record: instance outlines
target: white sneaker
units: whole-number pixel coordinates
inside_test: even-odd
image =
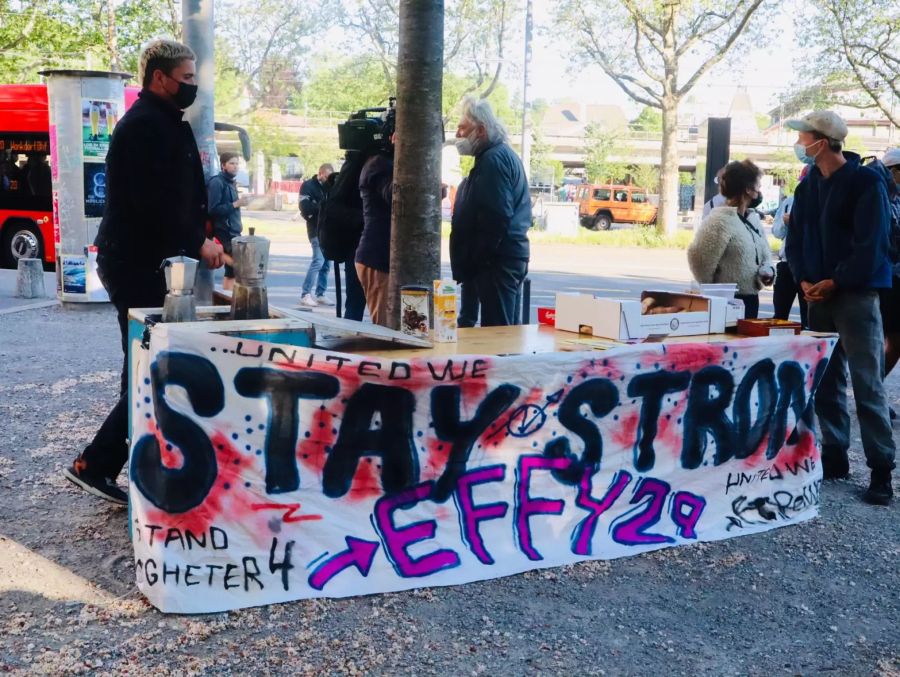
[[[324,294],[316,297],[315,300],[318,305],[325,306],[334,306],[335,304],[333,300],[329,297]]]
[[[312,308],[316,307],[319,305],[310,293],[307,293],[302,296],[300,301],[300,305]]]

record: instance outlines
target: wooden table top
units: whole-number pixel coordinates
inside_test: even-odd
[[[464,355],[506,355],[601,350],[627,344],[617,341],[558,330],[549,326],[532,324],[500,327],[480,327],[459,329],[457,343],[436,343],[430,348],[386,347],[384,343],[362,338],[332,339],[316,341],[316,346],[340,352],[357,353],[380,357],[404,358]],[[739,338],[734,334],[704,335],[671,337],[665,339],[665,343],[715,343]]]

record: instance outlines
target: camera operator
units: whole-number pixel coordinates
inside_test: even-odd
[[[367,160],[360,175],[359,188],[363,206],[364,228],[355,254],[356,269],[372,320],[376,324],[388,326],[387,307],[390,261],[391,217],[394,159],[394,108],[388,110],[382,134],[384,141],[380,151]]]

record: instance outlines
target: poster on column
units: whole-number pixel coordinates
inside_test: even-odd
[[[84,184],[84,216],[91,218],[97,218],[102,217],[105,205],[106,196],[105,169],[105,163],[87,162],[83,164]]]
[[[113,130],[118,119],[118,108],[116,102],[83,98],[82,103],[82,129],[83,157],[87,159],[94,158],[101,160],[105,159]]]
[[[165,612],[203,613],[319,596],[341,597],[470,582],[587,560],[623,557],[655,549],[753,534],[817,516],[822,472],[808,405],[834,344],[834,338],[804,336],[734,340],[722,343],[648,344],[600,352],[395,359],[337,353],[159,325],[140,354],[131,386],[134,425],[129,464],[132,533],[138,586],[153,605]]]

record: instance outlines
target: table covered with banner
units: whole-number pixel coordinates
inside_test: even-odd
[[[617,558],[655,549],[757,533],[817,516],[821,475],[810,401],[836,340],[833,336],[786,336],[746,339],[723,336],[592,349],[547,326],[461,330],[459,343],[417,350],[364,340],[325,338],[301,319],[290,318],[223,332],[216,322],[158,325],[132,344],[130,514],[138,586],[153,605],[165,612],[211,612],[320,596],[340,597],[464,583],[587,560]]]

